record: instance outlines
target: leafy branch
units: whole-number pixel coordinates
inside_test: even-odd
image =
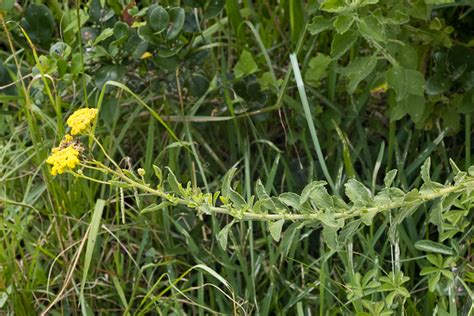
[[[161,203],[149,205],[143,209],[142,213],[160,210],[168,206],[183,205],[200,213],[209,214],[223,214],[231,216],[238,220],[266,221],[274,239],[279,241],[284,221],[302,221],[309,225],[320,224],[323,228],[324,239],[330,248],[338,248],[338,235],[347,237],[355,232],[361,223],[371,225],[376,215],[394,210],[400,210],[394,214],[393,227],[399,224],[422,204],[434,201],[454,200],[446,198],[466,194],[471,197],[474,190],[474,167],[470,168],[468,173],[460,171],[452,161],[455,176],[453,183],[443,184],[432,181],[429,172],[431,159],[427,159],[421,168],[422,187],[406,192],[392,185],[397,174],[396,169],[388,172],[384,180],[384,187],[375,194],[356,179],[350,179],[345,185],[345,194],[349,201],[347,202],[340,197],[328,193],[325,181],[313,181],[304,188],[300,195],[290,192],[283,193],[277,196],[270,196],[260,181],[256,183],[255,194],[247,200],[238,192],[233,189],[232,182],[237,169],[233,168],[224,177],[221,191],[213,193],[203,193],[200,188],[193,187],[189,181],[186,186],[179,182],[173,172],[168,168],[167,176],[164,180],[163,172],[159,167],[153,166],[158,185],[154,186],[144,181],[145,170],[138,168],[138,175],[130,170],[120,168],[113,160],[114,169],[98,161],[85,161],[81,166],[111,175],[112,179],[105,183],[124,189],[139,190],[161,198]],[[75,175],[94,181],[94,179],[85,175],[81,171],[77,172],[69,171]],[[349,221],[355,222],[355,225],[347,225]],[[100,148],[105,151],[97,140]],[[112,159],[104,152],[107,158]]]

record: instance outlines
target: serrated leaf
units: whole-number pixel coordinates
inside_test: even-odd
[[[285,221],[283,220],[279,220],[277,221],[268,223],[268,227],[271,235],[274,240],[278,242],[280,239],[283,226],[283,225]]]
[[[374,69],[377,63],[377,57],[374,55],[367,57],[359,57],[350,63],[347,67],[338,69],[338,72],[349,78],[349,84],[348,89],[350,93],[354,93],[355,90],[361,81],[365,79]]]
[[[249,75],[259,70],[258,66],[254,60],[251,53],[248,51],[244,50],[241,54],[237,63],[234,68],[234,73],[236,78],[240,78]]]
[[[333,39],[331,45],[331,55],[334,59],[338,59],[342,56],[350,49],[357,39],[358,37],[357,32],[353,31],[348,31],[343,34],[336,34]]]
[[[354,179],[350,179],[345,185],[345,193],[348,198],[353,202],[355,206],[368,206],[373,204],[373,200],[370,191],[360,182]]]
[[[323,31],[331,28],[332,26],[332,21],[327,19],[322,16],[315,16],[307,27],[308,30],[311,35],[315,35]]]
[[[449,247],[441,243],[432,241],[430,240],[420,240],[415,243],[415,248],[421,251],[437,253],[447,255],[452,255],[454,254],[453,250]]]

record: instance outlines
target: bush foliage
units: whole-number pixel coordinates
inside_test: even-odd
[[[474,94],[473,3],[460,0],[372,0],[248,1],[226,0],[142,1],[115,0],[65,1],[4,1],[0,1],[0,228],[0,309],[9,315],[176,314],[343,315],[474,315],[473,270],[474,168],[471,164]],[[81,116],[85,108],[97,108],[87,119]]]

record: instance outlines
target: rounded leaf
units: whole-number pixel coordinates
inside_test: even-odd
[[[176,8],[172,8],[168,11],[169,15],[169,19],[170,25],[168,29],[166,37],[169,39],[173,39],[178,36],[182,29],[184,25],[185,17],[185,10],[179,7],[174,7]]]
[[[160,33],[164,31],[168,25],[170,20],[170,17],[167,11],[161,6],[157,5],[158,6],[152,6],[148,12],[148,23],[153,31],[156,33]]]

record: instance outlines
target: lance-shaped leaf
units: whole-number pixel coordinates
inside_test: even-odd
[[[234,204],[237,208],[241,208],[245,206],[246,202],[242,196],[234,190],[233,190],[231,186],[231,182],[237,170],[236,168],[231,168],[226,174],[224,177],[222,187],[222,195],[225,197],[229,198]]]

